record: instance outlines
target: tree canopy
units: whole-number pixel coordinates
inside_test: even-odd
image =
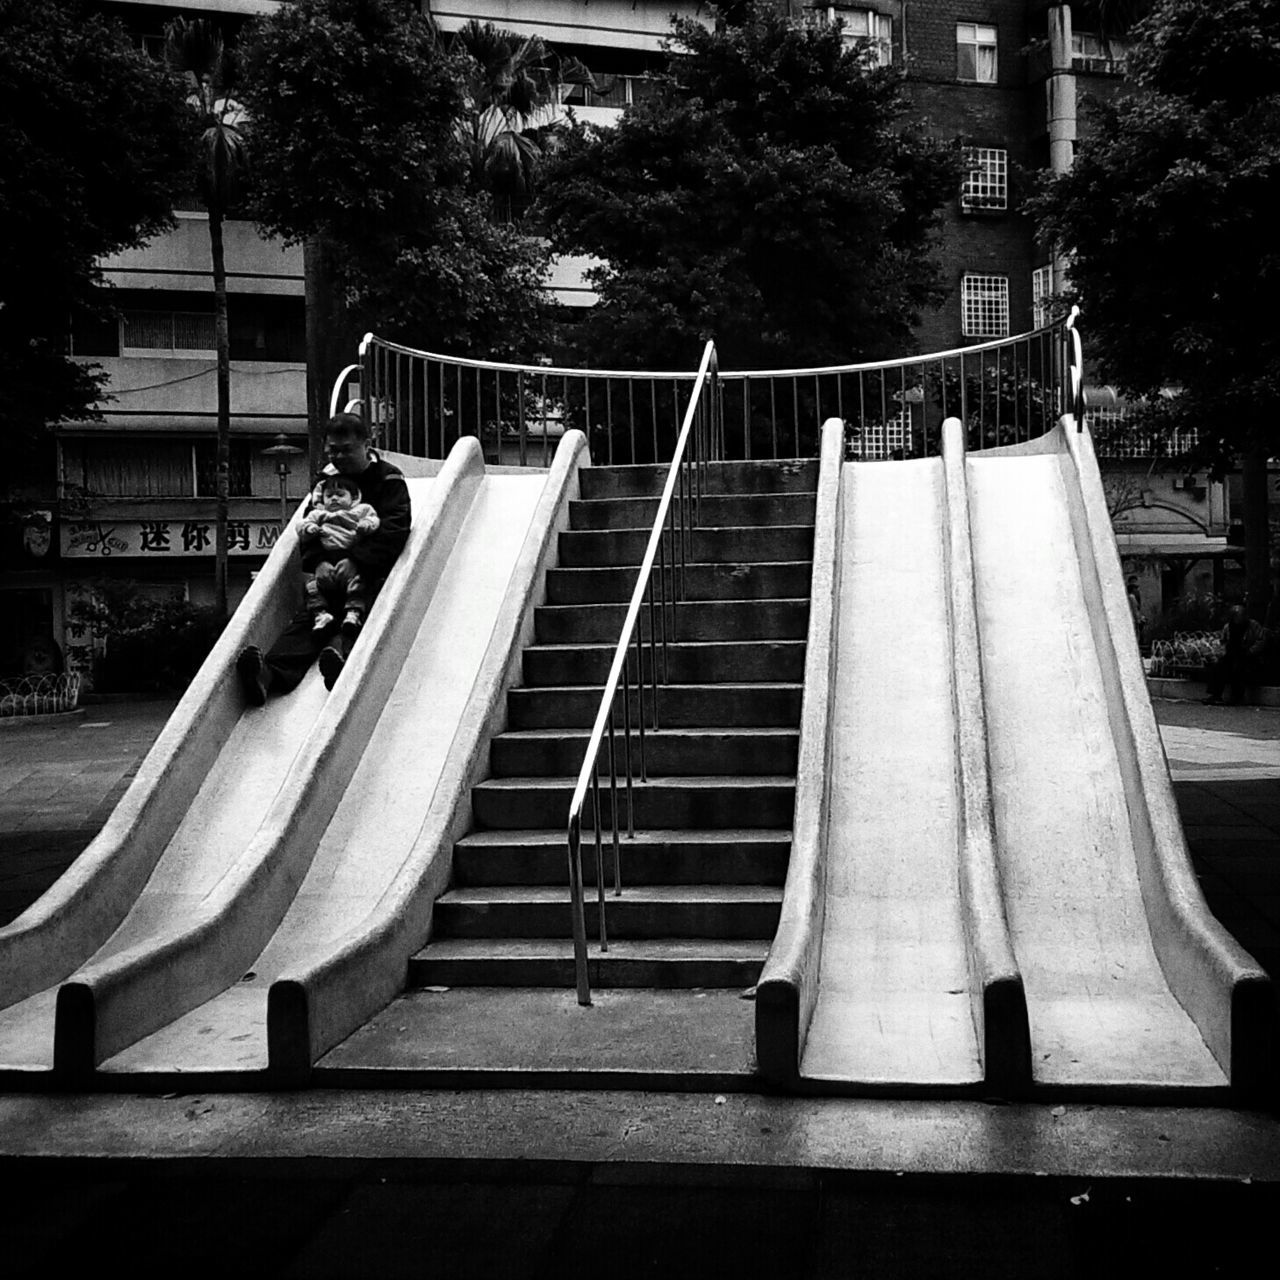
[[[1204,460],[1222,465],[1238,457],[1245,462],[1249,592],[1256,610],[1267,595],[1266,457],[1280,449],[1280,328],[1265,310],[1280,280],[1274,213],[1280,206],[1280,0],[1227,0],[1208,6],[1193,0],[1162,0],[1133,29],[1129,66],[1133,90],[1093,109],[1091,134],[1080,144],[1073,169],[1049,182],[1033,205],[1042,232],[1069,253],[1072,296],[1082,305],[1087,333],[1103,377],[1145,404],[1153,424],[1197,428]]]
[[[958,169],[954,156],[905,122],[897,72],[874,67],[865,45],[845,40],[837,28],[801,28],[762,2],[713,5],[714,26],[677,19],[668,51],[669,66],[650,95],[626,110],[615,128],[575,127],[548,159],[537,210],[557,253],[593,255],[603,263],[590,275],[600,302],[577,328],[574,340],[583,355],[598,363],[685,366],[709,336],[716,338],[722,363],[731,367],[836,363],[903,352],[922,308],[941,300],[930,248],[938,208],[954,191]]]
[[[133,47],[122,27],[70,0],[33,4],[0,0],[0,247],[0,375],[6,390],[0,409],[0,431],[17,450],[0,488],[21,484],[24,459],[34,465],[54,423],[91,416],[103,382],[94,368],[67,358],[67,339],[73,321],[102,311],[100,258],[140,244],[171,225],[175,197],[188,182],[190,147],[187,125],[177,109],[183,92],[174,77]]]
[[[252,25],[243,49],[244,95],[255,162],[255,216],[264,229],[292,242],[319,238],[353,322],[415,345],[460,350],[475,356],[528,353],[541,331],[546,250],[540,242],[488,218],[488,195],[475,184],[458,127],[465,108],[463,70],[429,18],[408,0],[292,0]]]

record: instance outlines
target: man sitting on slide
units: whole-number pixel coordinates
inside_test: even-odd
[[[398,468],[381,458],[370,446],[368,426],[362,417],[353,413],[338,413],[326,424],[326,472],[348,476],[357,481],[362,497],[377,513],[379,527],[352,547],[350,555],[366,584],[368,599],[372,600],[407,542],[411,524],[411,503],[405,478]],[[303,606],[264,656],[256,644],[247,646],[237,658],[236,669],[247,702],[255,707],[264,705],[270,693],[286,694],[296,687],[317,657],[326,688],[331,689],[344,665],[353,637],[340,632],[330,637],[315,628],[311,612]],[[317,543],[302,549],[303,569],[312,573],[325,553]]]

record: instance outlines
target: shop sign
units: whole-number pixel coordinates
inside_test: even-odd
[[[61,526],[61,549],[63,557],[92,559],[209,557],[214,555],[216,531],[214,521],[177,519],[145,521],[112,521],[108,520],[62,521]],[[280,534],[279,522],[247,521],[228,521],[228,553],[233,556],[264,556],[272,550]]]

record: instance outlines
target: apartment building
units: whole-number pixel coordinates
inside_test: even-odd
[[[140,249],[119,254],[101,263],[120,318],[94,330],[78,329],[69,335],[71,353],[99,365],[109,377],[100,420],[64,424],[57,433],[57,487],[46,512],[35,511],[0,559],[0,676],[20,672],[52,637],[69,667],[92,680],[101,641],[74,624],[74,605],[107,582],[129,582],[138,594],[203,604],[213,601],[215,388],[214,309],[207,216],[194,198],[176,212],[176,228]],[[287,499],[296,503],[306,488],[305,314],[302,250],[264,241],[248,221],[231,219],[224,226],[231,339],[231,471],[229,592],[234,606],[280,534],[282,482]],[[166,23],[179,14],[213,16],[230,27],[277,7],[275,0],[201,0],[194,4],[103,0],[101,7],[121,20],[141,48],[160,56]],[[263,452],[281,444],[301,450],[298,454]]]

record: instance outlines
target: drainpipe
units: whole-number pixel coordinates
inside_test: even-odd
[[[1055,175],[1067,172],[1072,166],[1077,132],[1077,91],[1076,78],[1072,68],[1072,14],[1070,4],[1052,6],[1047,12],[1050,62],[1050,68],[1045,85],[1050,171]],[[1068,261],[1055,245],[1052,251],[1053,281],[1055,292],[1066,288]]]

